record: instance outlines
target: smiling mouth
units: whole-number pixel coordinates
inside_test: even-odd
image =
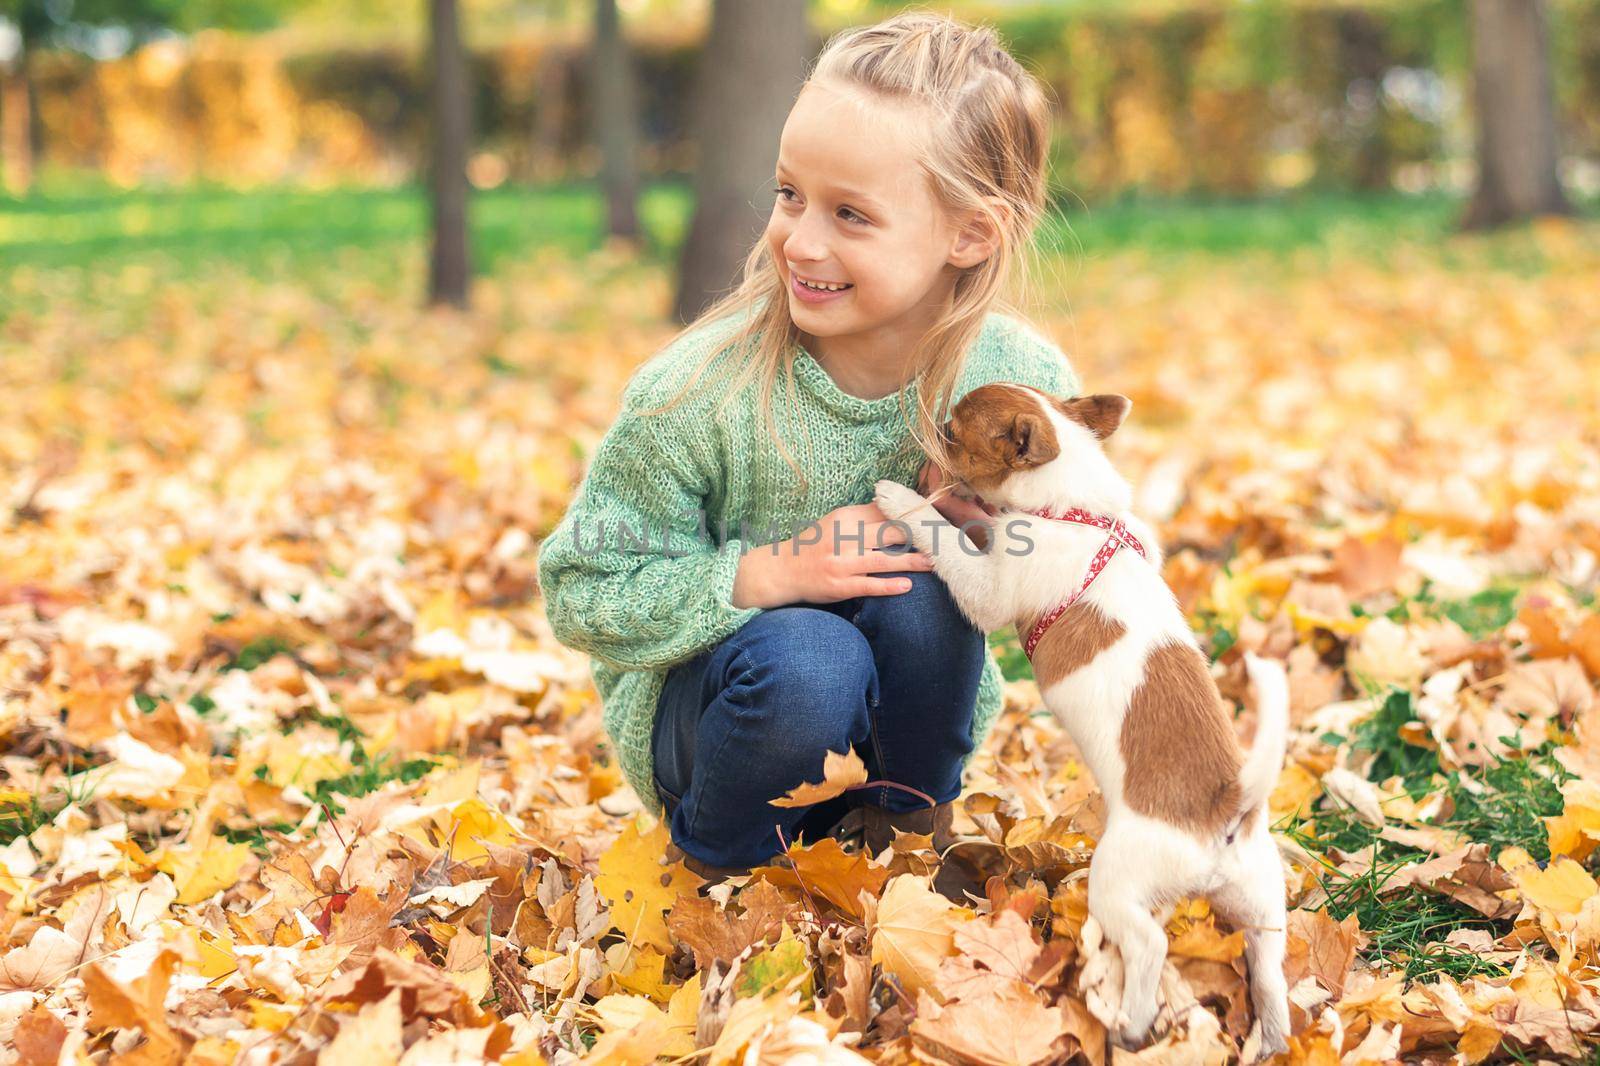
[[[843,291],[853,288],[853,284],[845,283],[811,282],[797,274],[793,274],[795,281],[802,286],[813,291],[822,292],[832,292]]]

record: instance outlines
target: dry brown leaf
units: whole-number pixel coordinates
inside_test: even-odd
[[[1287,954],[1285,964],[1285,975],[1291,987],[1306,975],[1314,977],[1336,1000],[1342,996],[1346,977],[1364,940],[1357,918],[1353,914],[1338,922],[1334,921],[1325,908],[1317,911],[1295,910],[1288,914]]]
[[[792,845],[786,854],[788,866],[773,865],[755,868],[751,875],[779,886],[792,886],[830,903],[852,917],[863,917],[861,893],[877,894],[888,878],[888,869],[878,865],[863,853],[847,853],[834,838],[825,838],[810,846]]]
[[[789,904],[769,881],[758,880],[738,894],[737,901],[743,913],[734,914],[708,897],[688,896],[680,898],[667,918],[667,925],[673,937],[693,951],[697,968],[707,969],[715,962],[730,962],[751,945],[775,939],[781,930]]]
[[[940,963],[955,950],[954,935],[965,912],[931,889],[925,880],[911,875],[900,875],[890,881],[868,914],[868,926],[872,936],[872,958],[913,997],[925,989],[938,998],[937,977]]]
[[[783,808],[805,807],[836,797],[853,787],[867,782],[868,776],[864,762],[853,749],[845,753],[827,752],[824,757],[823,780],[815,784],[804,783],[794,788],[784,796],[768,801],[771,805]]]
[[[1044,1005],[1036,994],[1020,985],[998,984],[986,988],[977,997],[940,1004],[929,994],[918,997],[917,1018],[909,1030],[917,1046],[937,1055],[980,1066],[1026,1066],[1052,1058],[1068,1031],[1068,1021],[1060,1012]]]
[[[97,1029],[140,1029],[147,1042],[140,1051],[140,1059],[146,1063],[174,1064],[182,1060],[187,1041],[170,1027],[164,1005],[172,974],[181,961],[175,951],[162,950],[152,961],[142,976],[129,980],[112,976],[98,963],[91,963],[83,969],[84,992],[90,1007],[89,1025]]]

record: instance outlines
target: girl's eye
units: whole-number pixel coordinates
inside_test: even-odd
[[[841,207],[839,210],[842,217],[849,221],[865,225],[868,221],[848,207]],[[793,190],[785,186],[773,187],[773,192],[778,198],[783,199],[787,202],[792,202]]]

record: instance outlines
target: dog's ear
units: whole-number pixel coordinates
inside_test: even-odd
[[[1059,455],[1060,449],[1054,428],[1041,410],[1022,410],[1014,415],[1007,437],[1011,466],[1018,468],[1037,466],[1054,459]]]
[[[1085,426],[1099,440],[1105,440],[1120,426],[1131,410],[1132,404],[1131,399],[1119,394],[1095,394],[1062,401],[1058,404],[1061,411],[1068,417]]]

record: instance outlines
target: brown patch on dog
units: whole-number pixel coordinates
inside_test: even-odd
[[[996,488],[1008,475],[1046,463],[1061,454],[1056,429],[1045,409],[1041,393],[1012,386],[991,384],[972,389],[956,406],[947,427],[948,442],[946,449],[953,475],[979,493]]]
[[[1230,722],[1200,651],[1190,645],[1174,642],[1153,647],[1146,660],[1144,679],[1135,691],[1121,726],[1119,745],[1125,761],[1125,795],[1131,809],[1206,836],[1222,832],[1239,812],[1241,754]]]
[[[1127,397],[1117,394],[1097,394],[1088,396],[1054,401],[1057,408],[1067,417],[1085,426],[1098,440],[1105,440],[1120,426],[1132,408],[1132,402]]]
[[[1101,610],[1091,604],[1080,601],[1064,611],[1046,631],[1035,647],[1032,662],[1034,676],[1041,692],[1054,683],[1084,667],[1124,635],[1126,630],[1122,623],[1105,615]],[[1017,628],[1024,640],[1040,616],[1030,616]]]

